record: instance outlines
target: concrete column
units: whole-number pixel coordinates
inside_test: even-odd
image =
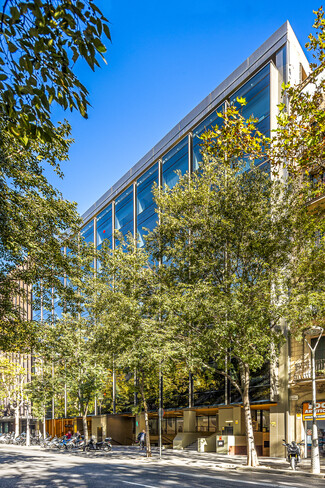
[[[196,430],[196,412],[194,411],[187,410],[183,411],[183,423],[184,433],[195,432]]]
[[[286,413],[283,409],[283,405],[272,407],[270,409],[270,457],[285,457],[285,447],[281,444],[283,444],[282,440],[285,439]]]
[[[239,407],[233,407],[233,435],[245,435],[245,427],[244,410],[242,407],[238,406]]]

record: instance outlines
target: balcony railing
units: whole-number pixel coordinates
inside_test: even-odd
[[[312,372],[311,371],[311,361],[305,361],[303,362],[298,362],[293,365],[292,371],[290,377],[291,382],[299,381],[304,380],[310,380]],[[315,362],[315,373],[316,377],[325,377],[325,359],[316,359]]]

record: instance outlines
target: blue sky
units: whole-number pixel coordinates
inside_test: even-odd
[[[229,1],[167,0],[163,1],[151,0],[130,1],[116,0],[94,0],[111,23],[112,44],[107,44],[107,65],[93,73],[81,62],[77,67],[78,75],[89,91],[91,106],[88,120],[84,120],[79,114],[61,113],[55,112],[55,119],[67,118],[72,126],[75,142],[70,151],[70,161],[63,165],[64,179],[60,180],[51,174],[50,179],[62,192],[65,198],[77,202],[80,214],[84,212],[179,121],[288,19],[303,47],[311,30],[314,18],[313,13],[321,4],[308,0]]]

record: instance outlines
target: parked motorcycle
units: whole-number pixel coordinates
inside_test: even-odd
[[[79,449],[84,447],[84,436],[82,435],[83,436],[77,435],[79,436],[74,435],[67,443],[66,446],[67,450],[71,451],[71,450],[75,449]]]
[[[297,465],[300,461],[301,460],[300,453],[301,455],[300,445],[303,445],[304,443],[303,441],[299,443],[292,441],[291,443],[287,443],[283,438],[283,444],[287,449],[287,460],[293,470],[296,470]]]
[[[90,439],[90,440],[84,448],[84,451],[97,450],[103,450],[107,452],[111,451],[112,450],[111,437],[107,437],[104,441],[99,442],[95,442],[93,438]]]

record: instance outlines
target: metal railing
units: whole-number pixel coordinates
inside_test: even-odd
[[[291,382],[299,381],[304,380],[311,380],[311,364],[310,359],[306,361],[296,362],[293,366],[290,377]],[[316,359],[315,364],[315,368],[316,378],[319,377],[325,376],[325,359]]]

